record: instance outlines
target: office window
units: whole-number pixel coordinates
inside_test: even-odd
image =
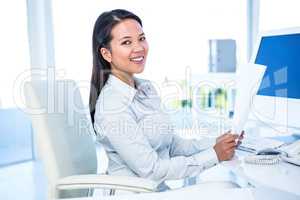
[[[132,0],[128,1],[118,0],[103,0],[75,1],[67,0],[61,1],[57,0],[53,0],[53,17],[55,45],[56,68],[65,70],[65,76],[77,80],[89,81],[91,72],[92,60],[91,43],[92,31],[94,22],[99,14],[105,11],[117,8],[123,8],[132,11],[142,18],[144,24],[144,28],[150,47],[149,55],[145,71],[141,76],[156,81],[164,80],[165,77],[184,77],[185,68],[189,66],[192,70],[192,73],[205,73],[208,69],[208,39],[226,39],[231,38],[237,41],[238,63],[246,61],[246,1],[226,0],[228,1],[214,0],[202,2],[186,1],[173,1],[169,0],[156,2],[150,1]],[[89,95],[83,93],[84,99]]]
[[[1,57],[0,62],[1,69],[0,76],[0,108],[8,108],[15,107],[15,103],[13,95],[13,86],[17,77],[24,71],[30,68],[27,26],[26,1],[12,0],[8,1],[0,2],[0,17],[1,31],[0,36],[0,53]]]
[[[300,15],[299,9],[300,5],[300,1],[298,0],[262,0],[264,1],[260,1],[260,5],[259,26],[259,30],[261,31],[274,29],[278,29],[292,27],[300,26],[300,21],[299,23]]]
[[[84,103],[87,105],[89,93],[89,83],[92,67],[92,34],[94,22],[101,9],[101,1],[96,0],[78,1],[66,0],[62,1],[58,0],[52,0],[53,25],[54,33],[55,66],[59,77],[56,78],[69,78],[76,81],[80,88]]]
[[[1,26],[0,49],[0,53],[1,57],[0,62],[0,137],[0,166],[6,165],[32,159],[32,141],[31,126],[29,118],[21,111],[15,108],[16,107],[15,100],[20,97],[14,96],[14,86],[17,82],[16,79],[24,74],[24,71],[30,69],[29,51],[27,29],[27,24],[26,1],[11,0],[9,1],[2,1],[0,4],[0,22]],[[19,93],[21,88],[17,87]]]

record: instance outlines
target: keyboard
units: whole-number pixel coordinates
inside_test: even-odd
[[[264,149],[268,149],[273,148],[271,149],[276,149],[280,147],[284,144],[284,142],[273,139],[267,138],[244,138],[242,141],[242,142],[238,147],[239,150],[255,153]]]

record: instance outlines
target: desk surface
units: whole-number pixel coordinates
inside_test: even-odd
[[[78,198],[68,199],[71,200],[99,200],[97,199],[106,200],[162,200],[160,199],[167,200],[180,200],[184,199],[195,200],[203,199],[218,200],[222,199],[223,200],[264,200],[268,199],[277,200],[299,200],[300,197],[289,193],[277,190],[267,188],[253,189],[243,189],[239,188],[233,189],[218,189],[218,192],[214,189],[209,190],[205,189],[201,189],[201,186],[193,186],[189,187],[179,190],[175,190],[167,192],[155,193],[139,194],[114,196],[98,197]]]
[[[272,165],[262,165],[246,164],[243,160],[246,155],[245,152],[237,151],[237,156],[235,159],[221,163],[221,165],[228,169],[237,179],[241,178],[252,185],[258,188],[263,186],[281,190],[295,194],[300,196],[300,167],[283,161],[278,164]],[[256,129],[245,133],[247,134],[261,136],[273,136],[278,134],[273,133],[271,129],[266,129],[266,127],[255,126],[254,124],[250,125],[257,128]],[[180,136],[188,138],[194,138],[198,139],[204,135],[195,133],[201,133],[201,130],[196,127],[195,129],[183,129],[178,132]],[[263,129],[260,131],[256,130],[258,129]],[[237,181],[236,180],[231,181]]]
[[[240,156],[238,152],[237,154],[239,155],[230,161],[223,162],[221,165],[227,168],[237,176],[241,177],[247,180],[251,184],[258,188],[261,187],[269,187],[281,190],[295,194],[300,196],[300,167],[295,165],[283,162],[283,161],[278,164],[272,165],[262,165],[248,164],[243,161],[244,155]]]

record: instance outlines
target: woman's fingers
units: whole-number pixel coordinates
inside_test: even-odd
[[[227,136],[232,134],[230,134],[231,130],[230,130],[226,132],[219,137],[219,139],[224,139],[222,138],[229,137]]]
[[[229,134],[225,137],[224,137],[222,141],[225,142],[229,143],[237,139],[238,137],[238,135],[234,134]]]
[[[231,142],[226,144],[226,149],[234,149],[236,146],[237,145],[235,141]]]
[[[240,138],[239,137],[239,135],[230,133],[230,131],[228,131],[228,132],[217,138],[217,142],[214,148],[217,154],[220,161],[227,160],[231,159],[233,157],[237,143],[236,144],[236,139]]]
[[[236,144],[234,140],[233,141],[228,143],[223,141],[220,142],[215,144],[214,148],[218,157],[219,161],[222,161],[231,159],[234,154]]]

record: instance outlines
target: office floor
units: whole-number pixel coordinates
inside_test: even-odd
[[[31,161],[6,167],[0,168],[0,199],[11,200],[30,200],[37,199],[44,200],[46,192],[43,188],[45,181],[43,180],[43,176],[39,175],[39,163]]]
[[[35,161],[31,161],[23,163],[14,165],[8,167],[4,167],[0,168],[0,199],[3,200],[46,200],[46,182],[42,166],[39,162]],[[223,174],[227,174],[224,170],[219,167],[218,167],[204,171],[198,180],[201,181],[208,181],[229,180]],[[172,188],[177,188],[182,186],[183,182],[181,181],[171,181],[167,184]],[[97,196],[100,195],[101,191],[98,191]]]
[[[18,164],[11,165],[3,167],[0,167],[0,199],[3,200],[46,200],[46,193],[47,195],[46,186],[46,180],[42,165],[39,161],[29,161]],[[107,161],[105,154],[103,149],[96,145],[97,153],[98,158],[101,158],[101,164],[99,161],[98,166],[99,166],[98,171],[102,172],[106,169]]]

